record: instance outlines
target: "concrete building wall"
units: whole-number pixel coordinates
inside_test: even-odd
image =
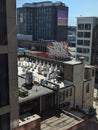
[[[55,103],[54,98],[54,94],[50,94],[40,97],[40,113],[44,111],[46,111],[54,108],[55,104],[54,106]]]
[[[40,130],[40,122],[41,120],[39,116],[38,115],[34,115],[34,120],[33,118],[23,122],[20,120],[20,124],[19,127],[18,127],[13,130]]]
[[[98,24],[98,18],[96,17],[79,17],[77,20],[77,36],[76,49],[77,47],[76,52],[76,58],[77,60],[80,56],[84,56],[86,58],[85,63],[88,64],[94,64],[95,62],[95,58],[94,56],[96,55],[95,46],[96,46],[95,39],[98,39],[98,38],[95,33],[98,31],[94,28],[97,28],[96,24],[97,26]],[[82,33],[83,35],[84,36],[79,36],[79,33]],[[88,33],[89,33],[90,36],[84,35]],[[89,28],[85,27],[88,25],[91,27]],[[80,24],[81,28],[79,28],[79,26]],[[80,40],[81,42],[81,43],[79,42]]]
[[[75,93],[74,92],[75,96],[75,100],[74,104],[75,108],[77,104],[81,109],[82,107],[85,108],[85,107],[88,108],[93,105],[93,94],[94,90],[95,78],[95,70],[94,66],[84,66],[84,61],[83,61],[79,64],[72,65],[68,65],[67,64],[66,69],[64,69],[66,76],[64,74],[65,78],[64,79],[69,76],[72,79],[71,77],[73,77],[73,81]],[[86,92],[86,87],[89,82],[89,92]],[[67,65],[68,66],[68,70],[66,73]],[[73,76],[71,75],[72,73],[73,75]]]
[[[73,82],[75,89],[75,106],[78,105],[80,107],[82,107],[82,91],[83,87],[84,73],[84,63],[81,62],[77,64],[78,63],[74,64],[73,63],[69,64],[65,64],[67,63],[65,61],[64,68],[64,79],[69,81]]]
[[[75,88],[75,106],[78,105],[81,109],[82,105],[82,91],[83,87],[84,73],[84,65],[82,64],[78,64],[80,65],[76,65],[74,66],[73,75],[74,80],[73,81]]]
[[[8,45],[9,61],[9,82],[10,88],[9,92],[10,98],[10,115],[11,129],[16,128],[14,127],[18,126],[19,122],[18,123],[19,118],[18,113],[18,102],[17,87],[18,87],[17,80],[17,49],[16,34],[16,0],[6,0],[7,12],[6,11],[7,15],[7,31]]]
[[[80,61],[81,59],[80,63],[78,63],[74,64],[73,60],[72,62],[65,62],[64,67],[64,79],[70,81],[72,81],[74,85],[74,89],[75,93],[74,94],[75,96],[74,101],[75,99],[74,104],[75,108],[77,106],[81,108],[84,107],[83,104],[83,100],[85,100],[85,106],[89,108],[89,104],[90,105],[92,106],[93,102],[93,98],[94,84],[95,74],[95,70],[93,66],[92,67],[90,66],[86,66],[85,68],[84,63],[85,62],[83,58],[81,56]],[[85,90],[83,89],[87,89],[85,87],[85,85],[86,87],[85,82],[88,82],[88,80],[90,81],[89,86],[89,95],[88,92],[85,94]]]
[[[63,89],[61,89],[60,94],[60,103],[61,105],[69,102],[70,103],[69,107],[72,108],[70,107],[74,107],[74,96],[75,98],[74,93],[74,86],[71,86]],[[67,93],[68,91],[68,95]]]
[[[90,108],[88,107],[93,106],[94,90],[95,80],[95,68],[93,67],[89,68],[84,68],[86,69],[86,73],[90,74],[88,75],[90,76],[86,76],[86,81],[84,81],[84,85],[83,88],[84,86],[83,91],[83,107],[86,108],[84,107]]]
[[[0,55],[3,54],[7,54],[8,56],[8,86],[6,87],[9,87],[9,104],[2,107],[0,107],[0,116],[3,116],[5,114],[9,114],[9,116],[10,122],[9,120],[10,126],[10,130],[13,130],[13,128],[17,127],[19,123],[18,118],[19,120],[18,111],[18,102],[17,87],[18,87],[17,82],[17,57],[16,53],[17,51],[16,34],[16,0],[6,0],[6,25],[3,27],[6,28],[7,32],[7,44],[5,45],[2,44],[2,47],[0,42]],[[7,127],[6,125],[8,124],[5,124],[5,127]],[[0,1],[2,4],[3,2]],[[1,129],[2,127],[2,126],[0,127]],[[4,8],[3,5],[2,7]],[[2,122],[2,117],[1,120]],[[3,20],[3,17],[2,18]]]
[[[84,65],[85,64],[81,63],[77,65],[74,65],[73,68],[73,82],[75,86],[77,84],[83,82],[84,78]]]
[[[92,80],[85,82],[84,85],[84,89],[83,94],[84,92],[83,97],[83,108],[88,108],[93,106],[93,99],[94,87],[94,83],[93,85]],[[87,87],[88,87],[88,88],[87,89]]]
[[[65,80],[73,82],[73,66],[65,63],[64,66],[64,78]]]

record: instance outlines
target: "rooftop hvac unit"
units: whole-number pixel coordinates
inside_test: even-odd
[[[27,71],[26,73],[26,77],[25,81],[27,85],[31,85],[33,80],[32,72],[31,71]]]

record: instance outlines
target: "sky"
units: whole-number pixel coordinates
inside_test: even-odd
[[[61,2],[65,3],[65,5],[69,7],[68,21],[68,25],[71,26],[76,26],[77,18],[78,17],[83,17],[94,16],[98,17],[98,0],[60,0]],[[23,7],[21,6],[25,3],[39,2],[46,1],[44,0],[16,0],[17,7]],[[49,1],[56,2],[59,0],[49,0]]]

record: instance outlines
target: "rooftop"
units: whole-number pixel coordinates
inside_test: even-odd
[[[77,117],[74,115],[70,113],[66,112],[62,112],[57,115],[55,114],[50,117],[47,119],[42,121],[41,124],[41,129],[44,130],[53,130],[51,129],[56,130],[69,130],[71,128],[75,129],[73,128],[75,127],[79,124],[83,123],[83,120],[81,118]]]
[[[94,66],[92,65],[87,65],[86,63],[85,68],[94,68]]]
[[[29,113],[23,115],[22,116],[21,114],[19,122],[19,126],[22,126],[26,124],[36,120],[41,118],[40,117],[40,116],[36,114],[32,115]]]
[[[26,61],[19,61],[18,64],[18,87],[22,89],[23,88],[23,84],[26,83],[26,74],[27,72],[31,72],[32,76],[32,81],[33,85],[26,91],[28,91],[28,95],[24,97],[20,97],[19,95],[19,102],[21,103],[38,97],[51,93],[53,93],[53,90],[57,90],[57,87],[61,88],[61,89],[65,87],[73,86],[73,83],[65,80],[64,81],[60,75],[59,77],[60,69],[63,69],[59,66],[58,68],[57,65],[54,66],[51,64],[52,65],[46,64],[43,63],[43,66],[39,60],[39,64],[37,61],[30,62]],[[41,83],[42,80],[45,81],[43,85]],[[46,82],[48,83],[45,83]]]
[[[73,60],[71,61],[67,61],[66,64],[74,65],[79,64],[81,64],[81,61],[77,61]]]
[[[49,1],[42,1],[44,2],[40,2],[26,3],[22,6],[25,7],[40,7],[44,6],[42,7],[51,6],[60,6],[61,5],[65,6],[65,4],[61,2],[58,2],[60,1],[53,3],[55,2]]]
[[[36,85],[33,85],[32,89],[30,89],[29,88],[28,93],[29,91],[28,96],[21,98],[23,97],[19,97],[19,101],[20,103],[25,102],[31,100],[35,98],[37,98],[41,96],[46,95],[50,93],[53,93],[53,90],[49,89],[48,88]],[[20,77],[18,77],[19,88],[24,82],[25,84],[25,79],[24,79]]]
[[[96,19],[97,18],[98,20],[98,17],[94,16],[91,16],[87,17],[76,17],[79,19]]]

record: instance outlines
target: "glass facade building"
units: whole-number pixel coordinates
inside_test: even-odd
[[[7,43],[7,29],[6,16],[6,0],[0,0],[0,45],[6,45]]]
[[[9,85],[8,78],[9,80],[8,71],[8,55],[6,54],[0,54],[0,63],[3,63],[1,64],[0,65],[0,107],[2,107],[6,105],[9,105]]]
[[[0,115],[0,130],[10,130],[10,114],[8,113],[6,114]]]
[[[33,40],[42,40],[40,39],[47,40],[56,40],[60,41],[63,40],[67,40],[67,34],[68,16],[68,7],[63,3],[59,2],[55,3],[49,2],[40,2],[38,3],[24,4],[23,7],[17,9],[17,33],[29,35],[33,35]]]

